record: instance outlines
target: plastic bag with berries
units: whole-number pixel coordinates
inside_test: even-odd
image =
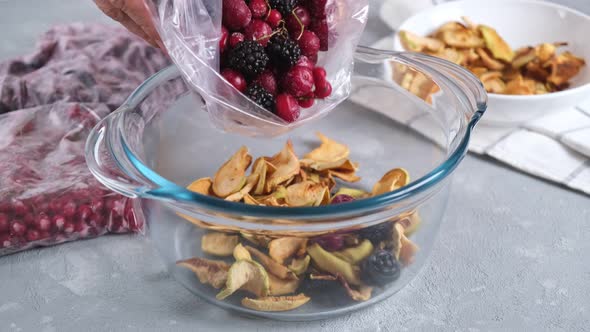
[[[325,115],[349,96],[354,52],[366,22],[368,10],[368,0],[150,0],[149,6],[168,53],[182,73],[185,80],[203,97],[211,120],[216,127],[223,130],[253,136],[274,136],[282,134],[302,124]]]
[[[94,237],[107,233],[117,233],[141,230],[143,225],[141,210],[135,201],[113,193],[98,183],[88,169],[84,157],[84,148],[87,135],[100,118],[108,114],[109,110],[105,104],[93,104],[86,107],[77,103],[55,103],[3,114],[0,118],[0,209],[0,256],[38,246],[45,246],[85,238]]]

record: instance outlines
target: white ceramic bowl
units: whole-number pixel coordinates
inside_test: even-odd
[[[460,20],[460,16],[467,16],[475,22],[491,26],[515,49],[522,46],[535,45],[544,42],[564,41],[569,43],[568,47],[560,48],[560,51],[568,50],[587,61],[581,72],[571,81],[571,87],[563,91],[541,95],[524,96],[512,95],[488,94],[488,111],[481,123],[500,126],[513,126],[544,115],[573,107],[590,96],[590,16],[563,6],[543,1],[525,0],[487,0],[485,1],[454,1],[426,9],[407,19],[397,30],[409,30],[422,36],[430,33],[442,24],[452,20]],[[393,46],[393,50],[404,50],[396,33]],[[382,19],[387,20],[389,6],[383,6],[381,15]]]

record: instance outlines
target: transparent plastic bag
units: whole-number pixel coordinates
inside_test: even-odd
[[[223,0],[150,0],[148,4],[168,53],[190,86],[203,96],[210,119],[215,126],[222,130],[252,136],[274,136],[282,134],[314,119],[324,116],[349,96],[351,87],[350,80],[352,72],[354,51],[365,25],[368,11],[368,0],[326,0],[326,16],[329,32],[328,42],[329,46],[328,51],[319,53],[317,65],[325,68],[328,74],[327,78],[332,86],[332,93],[327,99],[319,100],[310,108],[302,110],[299,120],[289,124],[271,112],[259,106],[230,85],[219,73],[219,65],[220,59],[218,47],[221,34],[222,8]]]
[[[78,239],[94,237],[107,233],[118,233],[142,230],[144,222],[138,202],[114,193],[100,184],[89,171],[85,162],[84,149],[87,136],[99,119],[110,112],[106,104],[90,104],[86,107],[77,103],[64,103],[60,102],[12,112],[0,116],[0,220],[0,256],[38,246],[46,246]]]

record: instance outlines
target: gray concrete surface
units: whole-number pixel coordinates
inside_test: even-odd
[[[331,320],[303,323],[287,323],[238,317],[202,302],[169,277],[148,240],[139,236],[112,236],[37,250],[0,258],[0,331],[150,331],[154,330],[189,331],[229,330],[254,331],[396,331],[401,330],[456,331],[523,330],[540,331],[590,331],[590,198],[522,174],[487,160],[469,156],[457,170],[445,221],[430,261],[417,278],[395,296],[366,310]],[[26,52],[32,46],[34,37],[53,23],[83,20],[105,20],[88,0],[0,0],[0,59]],[[378,22],[372,22],[365,38],[369,42],[383,35]],[[580,9],[590,12],[590,1],[571,1]]]

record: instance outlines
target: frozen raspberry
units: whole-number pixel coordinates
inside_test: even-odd
[[[231,84],[238,90],[242,92],[246,91],[247,83],[243,75],[239,73],[239,72],[232,69],[227,68],[222,71],[222,76]]]
[[[295,121],[299,118],[300,114],[300,107],[298,104],[296,99],[292,95],[283,93],[276,97],[276,112],[279,117],[286,121],[290,123]]]
[[[317,18],[325,18],[326,16],[326,8],[327,0],[308,0],[308,7],[312,15]]]
[[[227,47],[228,42],[228,38],[229,32],[225,26],[222,26],[222,32],[221,37],[219,43],[219,48],[221,53],[224,53]]]
[[[10,227],[7,214],[1,213],[0,214],[0,233],[8,231]]]
[[[292,95],[296,97],[302,97],[306,95],[313,90],[314,82],[312,71],[306,67],[296,66],[291,68],[282,81],[282,85],[285,91]]]
[[[266,46],[272,33],[272,28],[265,22],[261,20],[255,19],[244,29],[244,35],[246,40],[255,40],[259,42],[262,46]]]
[[[322,99],[327,97],[331,95],[332,91],[332,87],[330,83],[326,81],[325,81],[323,85],[317,86],[316,84],[315,94],[316,98],[318,98]]]
[[[299,66],[306,67],[310,69],[314,69],[314,65],[307,56],[301,56],[295,66]]]
[[[255,81],[257,83],[261,85],[266,91],[270,92],[273,96],[276,95],[277,91],[277,83],[275,77],[271,71],[270,70],[266,70],[258,76]]]
[[[16,235],[17,236],[22,236],[26,234],[27,228],[23,222],[19,220],[14,220],[11,226],[12,233]]]
[[[237,31],[243,28],[249,24],[252,18],[252,14],[245,1],[243,0],[223,0],[222,6],[222,19],[223,25],[231,31]]]
[[[327,21],[326,19],[322,19],[320,20],[313,20],[311,24],[309,29],[312,31],[316,34],[320,41],[320,50],[323,51],[327,51],[328,49],[328,39],[329,33]]]
[[[243,39],[245,38],[243,34],[239,32],[235,32],[231,34],[229,38],[229,46],[232,48],[236,46],[239,43],[245,40]]]
[[[266,17],[266,22],[273,28],[277,28],[282,19],[282,15],[281,14],[278,10],[274,9],[271,9],[269,13],[267,19]]]
[[[267,4],[265,0],[250,0],[249,7],[251,11],[253,19],[254,18],[262,18],[267,14],[268,8]]]
[[[319,51],[320,47],[320,41],[314,32],[310,31],[304,31],[301,37],[298,41],[298,44],[301,50],[301,53],[306,56],[312,56],[316,55]]]

